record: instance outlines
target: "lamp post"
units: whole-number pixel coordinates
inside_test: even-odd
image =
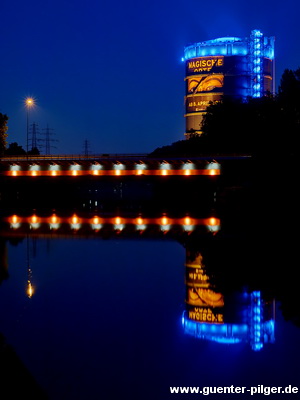
[[[35,104],[35,100],[31,97],[29,97],[25,99],[25,103],[27,114],[27,127],[26,144],[26,151],[28,157],[28,147],[29,129],[29,110],[34,107]]]

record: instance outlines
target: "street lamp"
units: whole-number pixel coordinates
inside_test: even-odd
[[[28,156],[28,146],[29,128],[29,110],[35,106],[35,100],[31,97],[29,97],[25,99],[25,105],[27,112],[27,128],[26,145],[26,150]]]

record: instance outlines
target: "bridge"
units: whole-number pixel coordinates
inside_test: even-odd
[[[14,177],[29,176],[33,177],[38,176],[48,176],[52,177],[59,176],[137,176],[141,175],[148,176],[193,176],[206,175],[211,176],[220,175],[220,163],[212,157],[176,158],[156,158],[150,157],[146,154],[102,154],[83,156],[79,155],[27,156],[5,156],[0,159],[0,176],[9,176]]]

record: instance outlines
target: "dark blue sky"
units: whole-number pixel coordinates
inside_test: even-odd
[[[53,149],[52,153],[82,153],[84,149],[84,140],[88,139],[92,153],[148,152],[159,146],[183,139],[184,127],[184,68],[181,60],[184,46],[190,43],[226,36],[248,37],[252,29],[261,29],[266,36],[275,36],[277,86],[284,68],[296,69],[300,64],[299,46],[300,40],[299,17],[299,4],[293,0],[283,2],[255,0],[248,2],[234,0],[209,2],[190,0],[153,0],[133,1],[89,0],[82,2],[75,0],[30,0],[26,2],[18,0],[2,0],[0,33],[2,53],[0,64],[1,77],[0,112],[9,115],[9,143],[16,141],[26,148],[26,114],[23,102],[27,95],[35,97],[38,105],[30,114],[30,121],[38,124],[40,133],[44,133],[47,123],[53,131],[57,149]]]

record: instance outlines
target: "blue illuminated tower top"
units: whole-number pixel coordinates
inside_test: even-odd
[[[185,79],[186,83],[185,108],[186,126],[186,134],[188,138],[190,132],[201,134],[201,122],[207,107],[211,102],[218,102],[224,96],[246,99],[249,97],[258,98],[271,93],[275,94],[274,69],[274,37],[267,37],[258,29],[252,31],[249,38],[229,37],[223,37],[193,44],[185,47],[183,60],[186,65]]]
[[[247,64],[246,71],[244,67],[242,71],[236,71],[237,73],[241,72],[246,73],[250,79],[247,88],[246,96],[257,97],[261,97],[268,91],[274,93],[275,89],[274,74],[274,47],[275,37],[265,37],[260,30],[254,29],[249,38],[229,37],[223,37],[193,44],[184,48],[184,56],[183,60],[187,61],[196,58],[222,56],[226,58],[235,56],[244,58],[244,65]],[[268,74],[268,79],[271,84],[267,85],[263,78]],[[266,65],[268,59],[272,66]]]

